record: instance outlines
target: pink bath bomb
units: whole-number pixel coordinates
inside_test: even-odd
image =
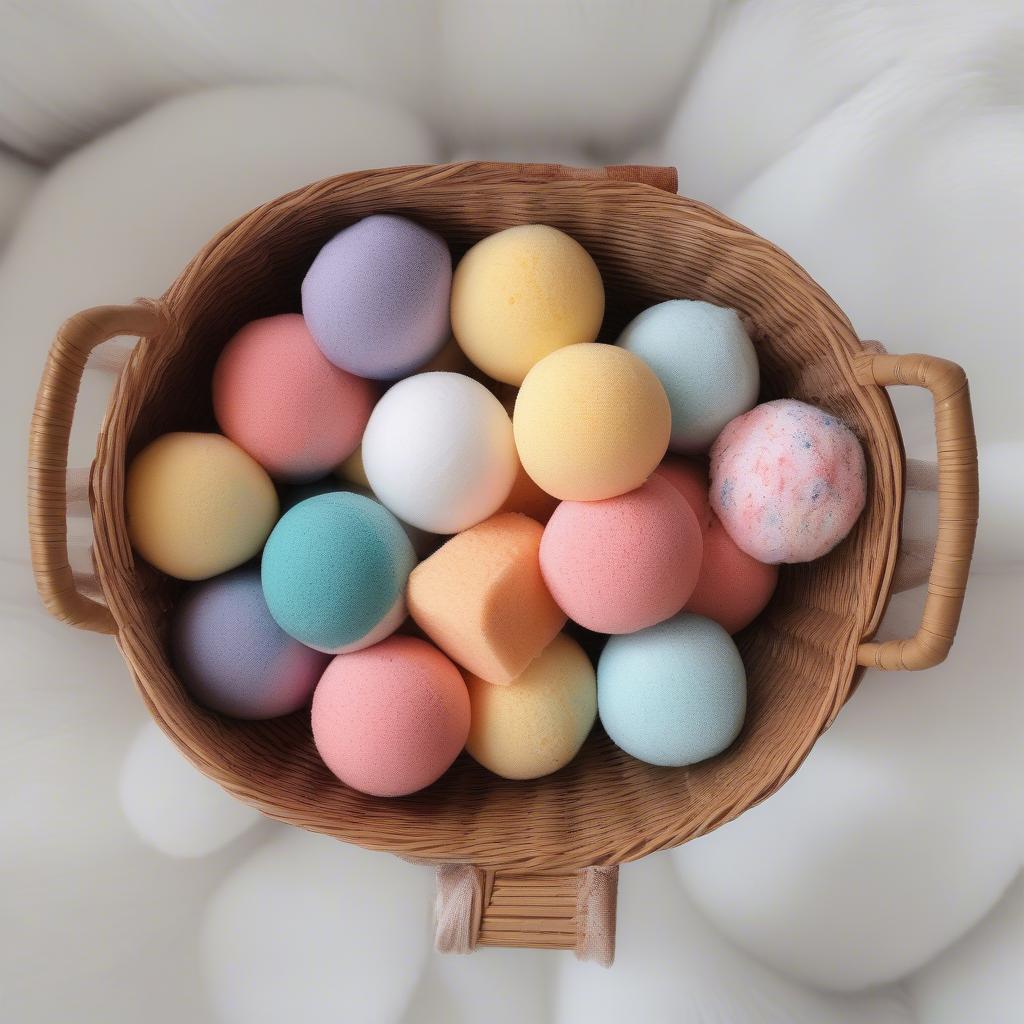
[[[561,501],[545,528],[540,546],[541,571],[546,584],[557,604],[572,620],[593,631],[614,634],[631,633],[670,618],[681,610],[697,583],[702,557],[701,529],[689,504],[664,480],[654,476],[638,489],[616,497],[593,502]]]
[[[470,700],[464,680],[454,663],[432,645],[415,637],[394,635],[379,643],[354,653],[339,655],[330,662],[314,693],[312,707],[312,731],[317,750],[331,772],[351,788],[374,796],[389,797],[408,795],[433,783],[448,769],[466,743],[470,722]]]
[[[731,634],[735,634],[747,626],[764,609],[774,592],[778,578],[778,567],[758,561],[739,548],[731,538],[710,506],[707,468],[704,461],[679,457],[669,457],[655,470],[655,474],[670,482],[691,505],[701,526],[704,545],[700,576],[684,610],[707,617],[719,623]]]
[[[710,505],[736,544],[757,560],[769,563],[794,563],[810,561],[829,552],[850,532],[866,502],[866,465],[860,442],[844,422],[823,410],[791,398],[764,403],[729,422],[711,449]]]
[[[305,482],[323,476],[351,454],[358,445],[377,396],[374,385],[331,364],[316,345],[300,314],[283,314],[250,322],[235,334],[223,349],[213,373],[212,392],[214,412],[221,430],[265,468],[272,477],[285,482]]]

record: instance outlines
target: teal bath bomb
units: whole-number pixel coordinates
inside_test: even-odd
[[[657,625],[629,635],[612,636],[601,653],[597,668],[599,718],[611,739],[631,756],[653,765],[677,767],[698,763],[726,749],[738,735],[744,720],[746,705],[746,673],[738,649],[726,630],[712,620],[684,612]]]
[[[669,300],[643,311],[622,331],[617,344],[643,359],[654,372],[665,389],[671,407],[671,433],[669,450],[681,454],[705,453],[727,422],[756,405],[759,388],[759,369],[757,355],[737,311],[697,300]]]
[[[386,638],[405,619],[405,586],[416,561],[413,548],[399,521],[378,502],[353,492],[325,493],[299,502],[280,519],[265,545],[261,569],[262,584],[268,608],[275,621],[285,632],[311,648],[330,653],[351,652]]]

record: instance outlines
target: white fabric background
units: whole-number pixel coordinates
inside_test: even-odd
[[[1022,855],[1022,586],[1021,260],[1024,225],[1024,14],[1018,2],[881,2],[613,0],[239,3],[42,0],[0,4],[0,400],[6,431],[0,509],[0,830],[0,1000],[10,1021],[157,1022],[480,1021],[809,1022],[1024,1022]],[[878,337],[893,351],[927,351],[959,360],[969,370],[981,450],[983,493],[978,553],[959,639],[944,667],[910,677],[872,673],[794,779],[774,798],[704,840],[622,869],[618,963],[606,972],[559,954],[494,951],[442,959],[430,952],[428,872],[268,822],[231,800],[183,761],[146,718],[112,642],[56,625],[37,606],[28,569],[22,480],[32,398],[48,342],[60,320],[83,306],[160,293],[195,249],[231,217],[287,189],[344,169],[446,159],[456,155],[590,162],[639,158],[678,165],[682,192],[712,203],[785,247],[836,297],[864,338]],[[88,462],[110,378],[89,372],[76,425],[72,461]],[[896,396],[910,455],[933,453],[929,408],[919,395]],[[922,595],[897,598],[884,626],[890,636],[912,629]]]

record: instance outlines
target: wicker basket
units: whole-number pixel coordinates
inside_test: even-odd
[[[439,945],[452,950],[488,944],[573,949],[610,963],[614,940],[615,866],[702,835],[767,797],[789,778],[850,695],[865,667],[921,669],[942,661],[952,642],[964,594],[977,517],[976,453],[967,382],[959,366],[928,356],[891,356],[864,347],[838,306],[785,253],[712,209],[675,194],[674,171],[626,167],[584,172],[551,166],[464,164],[361,171],[322,181],[265,204],[224,229],[204,247],[159,300],[84,311],[63,325],[50,351],[33,418],[30,463],[30,526],[37,585],[50,612],[73,625],[115,635],[151,715],[194,765],[234,795],[274,818],[370,848],[439,863]],[[182,586],[134,558],[126,535],[123,490],[126,464],[141,447],[164,431],[214,429],[209,384],[219,349],[238,327],[254,318],[299,308],[300,282],[318,248],[344,225],[379,210],[403,213],[443,234],[457,256],[480,237],[514,224],[542,221],[570,232],[595,257],[609,298],[602,339],[612,339],[633,315],[664,298],[693,297],[735,307],[750,320],[762,367],[763,397],[792,396],[823,405],[846,419],[863,443],[869,469],[868,504],[854,532],[833,553],[811,564],[785,567],[767,611],[737,638],[749,675],[749,706],[743,733],[725,754],[690,768],[662,769],[634,761],[596,729],[575,762],[547,779],[514,783],[495,777],[463,756],[440,782],[408,798],[378,799],[349,790],[330,774],[314,751],[307,714],[255,723],[227,720],[192,703],[167,660],[167,618]],[[902,441],[885,385],[926,386],[934,395],[939,467],[939,536],[922,624],[915,638],[879,644],[870,642],[887,603],[899,541],[904,479]],[[91,348],[115,334],[141,337],[119,377],[100,433],[90,479],[95,569],[105,604],[79,594],[68,561],[65,501],[68,439],[80,378]]]

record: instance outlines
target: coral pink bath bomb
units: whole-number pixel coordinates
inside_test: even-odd
[[[319,479],[354,452],[359,443],[377,395],[372,384],[331,364],[316,345],[300,314],[283,314],[251,322],[236,333],[223,350],[213,373],[212,393],[215,416],[223,432],[265,468],[275,478],[289,483]]]
[[[655,476],[641,487],[618,497],[592,502],[562,501],[545,528],[540,551],[541,572],[554,600],[569,617],[589,630],[613,634],[632,633],[678,614],[693,591],[700,571],[703,546],[700,527],[692,508],[668,482]]]
[[[765,403],[729,422],[711,449],[711,506],[737,545],[753,557],[767,563],[795,563],[809,561],[826,554],[849,533],[864,507],[866,496],[866,470],[863,452],[855,435],[840,419],[818,408],[789,398]]]
[[[354,653],[339,655],[329,664],[313,695],[312,728],[316,748],[329,769],[345,784],[361,792],[382,797],[402,796],[420,790],[438,779],[457,757],[466,742],[470,724],[470,700],[464,680],[455,665],[431,644],[413,637],[395,635],[374,646]]]
[[[714,620],[733,635],[743,629],[764,609],[774,592],[778,578],[778,566],[760,563],[737,546],[710,507],[708,478],[704,463],[680,457],[669,457],[654,472],[673,485],[690,504],[698,518],[703,534],[703,557],[699,579],[683,610]]]

